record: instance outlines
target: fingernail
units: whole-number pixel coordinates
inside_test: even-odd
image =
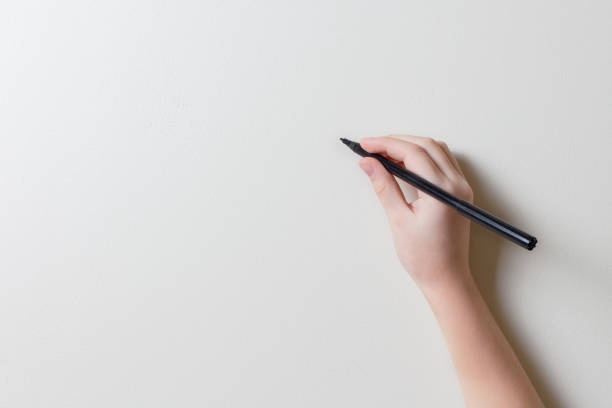
[[[359,162],[359,165],[364,172],[369,176],[367,177],[372,177],[374,170],[373,166],[367,160],[363,160]]]

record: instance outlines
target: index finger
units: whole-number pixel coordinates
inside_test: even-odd
[[[389,137],[375,137],[362,139],[360,143],[363,148],[370,153],[383,154],[397,161],[401,161],[407,169],[435,184],[439,184],[444,178],[444,174],[429,155],[426,150],[414,143]]]

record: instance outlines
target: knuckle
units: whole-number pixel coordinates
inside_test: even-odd
[[[387,187],[386,183],[376,183],[374,186],[375,193],[380,197],[381,196],[383,196],[387,188]]]
[[[427,137],[423,139],[423,143],[426,145],[431,146],[437,146],[436,142],[433,138],[429,137]]]
[[[412,143],[410,143],[410,147],[415,154],[426,154],[426,150],[422,146]]]
[[[471,201],[474,197],[474,193],[472,188],[466,181],[465,186],[465,190],[466,198],[470,199]]]
[[[410,160],[410,159],[420,155],[426,154],[426,152],[424,148],[418,145],[413,143],[407,142],[405,146],[404,157],[403,159],[405,163],[406,162]]]
[[[455,183],[448,179],[444,179],[439,184],[441,188],[452,194],[455,194],[456,192],[456,188]]]
[[[447,179],[438,175],[433,174],[426,176],[426,180],[435,185],[447,191],[449,191],[450,186]]]
[[[467,199],[473,199],[473,191],[471,187],[467,182],[467,181],[463,179],[458,180],[453,182],[450,182],[449,191],[453,194],[459,197]]]

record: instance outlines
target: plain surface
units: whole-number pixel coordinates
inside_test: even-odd
[[[474,225],[471,263],[483,292],[549,406],[609,407],[612,360],[611,159],[612,137],[612,2],[346,1],[277,2],[125,1],[19,1],[0,4],[0,217],[0,407],[348,407],[463,406],[460,390],[441,335],[425,302],[395,258],[384,215],[355,156],[337,140],[399,132],[442,138],[458,153],[476,191],[476,203],[539,237],[538,247],[530,253]]]

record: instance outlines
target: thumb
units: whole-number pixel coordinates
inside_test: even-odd
[[[367,157],[360,160],[359,164],[363,171],[367,174],[378,197],[387,215],[391,219],[395,219],[405,213],[408,208],[402,192],[396,180],[383,166],[377,159]]]

